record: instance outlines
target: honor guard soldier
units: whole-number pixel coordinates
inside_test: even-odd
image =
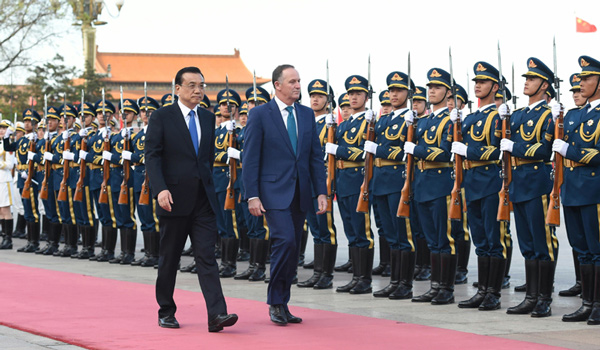
[[[34,109],[28,109],[23,112],[24,129],[27,134],[14,142],[10,142],[10,138],[11,130],[7,129],[3,141],[3,147],[5,152],[15,152],[17,163],[16,167],[17,177],[17,187],[21,196],[26,179],[31,176],[29,195],[25,196],[22,200],[24,211],[24,216],[27,228],[27,245],[16,250],[19,252],[24,252],[29,253],[34,252],[39,249],[40,233],[40,217],[38,209],[38,196],[39,184],[35,179],[37,168],[34,164],[34,173],[30,175],[28,170],[30,161],[35,155],[35,151],[29,155],[31,143],[36,143],[35,130],[40,119],[40,115]],[[38,148],[34,145],[34,150]]]
[[[178,96],[170,93],[166,93],[168,94],[163,95],[161,99],[161,106],[164,107],[171,105],[175,100],[175,103],[178,99]]]
[[[20,195],[21,191],[17,188],[17,184],[19,174],[17,168],[17,163],[14,169],[16,170],[14,173],[14,180],[11,184],[11,192],[13,196],[13,200],[14,210],[17,214],[16,225],[13,232],[13,238],[27,238],[26,227],[26,221],[24,215],[24,210],[21,196]],[[17,141],[23,137],[26,134],[23,122],[15,122],[15,130],[13,140]],[[18,157],[17,153],[14,153],[16,160]]]
[[[205,109],[210,111],[211,110],[211,106],[210,99],[207,97],[209,96],[205,94],[202,101],[201,101],[199,105]],[[141,99],[142,98],[138,99],[138,105],[140,101]]]
[[[96,205],[99,220],[102,225],[102,251],[89,259],[94,261],[105,262],[114,258],[114,251],[116,244],[118,234],[116,220],[114,214],[114,208],[111,204],[112,200],[107,203],[100,203],[99,199],[104,177],[103,160],[103,154],[105,138],[109,140],[112,133],[111,128],[112,117],[116,110],[113,104],[107,100],[99,100],[94,105],[99,128],[98,131],[88,136],[88,151],[80,150],[80,158],[85,160],[90,168],[90,189]],[[106,185],[110,186],[110,182]]]
[[[379,99],[381,107],[380,110],[380,116],[387,115],[391,113],[392,113],[393,109],[392,105],[390,101],[390,92],[387,90],[383,90],[379,95]]]
[[[424,294],[413,298],[412,302],[430,302],[434,304],[446,304],[454,302],[454,286],[457,262],[455,239],[451,231],[451,227],[448,221],[448,206],[453,183],[451,175],[452,171],[452,164],[450,160],[450,151],[452,139],[452,128],[447,107],[447,100],[451,93],[451,87],[450,74],[439,68],[432,68],[427,72],[429,101],[433,110],[430,115],[419,120],[415,132],[415,142],[406,142],[404,146],[405,153],[412,154],[418,159],[414,177],[414,199],[420,222],[431,252],[431,289]],[[408,122],[413,122],[408,116],[404,118]]]
[[[452,110],[450,116],[452,123],[461,118],[463,142],[453,141],[452,152],[463,157],[464,178],[463,185],[463,195],[466,202],[467,216],[476,250],[478,270],[478,291],[471,299],[459,303],[459,308],[477,308],[481,310],[495,310],[500,308],[501,291],[505,270],[506,248],[503,243],[506,230],[506,223],[496,220],[499,205],[498,196],[503,182],[498,175],[501,168],[498,164],[501,131],[498,127],[499,119],[494,100],[499,87],[499,71],[488,63],[481,61],[474,65],[475,96],[479,99],[481,107],[475,112],[467,116],[457,109]],[[462,252],[459,249],[459,259]]]
[[[347,92],[343,94],[338,98],[338,104],[340,108],[341,111],[342,121],[344,121],[348,120],[353,113],[353,109],[350,107],[349,96]]]
[[[314,251],[314,273],[308,280],[298,283],[298,287],[304,288],[325,289],[332,288],[333,274],[337,250],[337,234],[334,222],[333,211],[317,215],[315,209],[318,208],[317,194],[313,191],[313,208],[308,210],[307,219],[313,235]],[[328,126],[333,124],[333,111],[330,112],[328,102],[330,97],[332,101],[332,108],[335,109],[336,105],[334,101],[334,93],[325,80],[319,79],[311,81],[308,85],[308,91],[311,103],[311,108],[314,112],[316,120],[316,128],[322,150],[322,159],[326,159],[325,148],[327,142]],[[326,160],[322,164],[326,168]]]
[[[269,232],[265,216],[254,216],[249,213],[248,208],[247,200],[242,199],[241,206],[243,212],[239,214],[244,216],[247,224],[250,249],[249,268],[234,277],[233,279],[255,281],[262,281],[266,279],[266,262],[268,257],[269,245]],[[270,101],[270,97],[267,91],[260,87],[256,87],[256,102],[254,96],[254,88],[252,87],[247,90],[245,94],[247,102],[245,103],[247,112],[244,116],[244,108],[240,108],[240,123],[242,127],[237,136],[238,149],[228,148],[228,155],[234,159],[237,155],[243,170],[244,139],[247,116],[254,107],[260,105],[264,104]],[[240,185],[240,190],[244,191],[242,181],[237,181]]]
[[[523,75],[526,79],[524,92],[529,98],[529,106],[515,111],[511,117],[511,139],[502,138],[499,150],[511,153],[512,171],[512,179],[509,189],[510,197],[513,207],[519,247],[525,260],[526,284],[526,299],[517,306],[506,309],[508,314],[529,314],[533,317],[546,317],[551,315],[552,291],[553,287],[556,255],[558,250],[558,242],[553,229],[544,223],[548,206],[548,197],[553,184],[550,178],[551,166],[544,163],[550,159],[554,128],[551,111],[546,102],[545,97],[547,89],[554,81],[553,72],[540,60],[532,57],[527,60],[528,71]],[[498,111],[501,117],[509,114],[508,105],[502,104]]]
[[[581,107],[586,106],[587,99],[582,96],[580,88],[580,84],[581,80],[578,73],[576,73],[571,75],[569,80],[571,87],[572,96],[576,107],[570,110],[565,114],[564,119],[568,121],[569,119],[574,118],[574,115],[578,114]],[[580,271],[579,254],[571,242],[573,259],[575,271],[576,283],[568,289],[559,291],[559,296],[577,296],[581,294],[581,281],[580,277],[581,275]]]
[[[596,177],[600,172],[600,61],[588,56],[581,56],[578,61],[582,71],[580,75],[580,91],[582,99],[587,99],[588,103],[582,108],[570,113],[564,119],[564,136],[562,140],[556,138],[551,149],[563,156],[563,172],[564,176],[560,192],[563,206],[566,228],[570,243],[577,252],[580,266],[582,305],[576,312],[562,316],[563,321],[586,321],[590,325],[600,325],[600,229],[599,225],[600,211],[600,186]],[[552,114],[557,116],[556,109],[560,114],[560,106],[552,106]]]
[[[353,294],[362,294],[371,293],[372,272],[374,248],[374,241],[370,223],[370,207],[367,213],[358,213],[356,209],[364,176],[363,147],[369,121],[376,117],[371,109],[367,111],[365,107],[369,97],[369,83],[363,76],[353,75],[346,79],[345,85],[349,98],[350,106],[354,113],[349,119],[339,125],[336,131],[336,143],[326,143],[326,153],[335,155],[337,168],[336,181],[336,194],[345,233],[349,242],[351,259],[353,263],[353,277],[349,283],[336,289],[337,292],[349,292]]]
[[[140,109],[140,117],[144,126],[143,128],[139,130],[131,140],[131,151],[122,151],[122,159],[131,161],[134,167],[133,178],[134,199],[140,221],[143,238],[145,255],[140,259],[136,260],[131,263],[133,266],[152,267],[158,264],[159,248],[159,223],[155,211],[156,205],[156,201],[150,192],[150,189],[146,174],[144,150],[145,142],[145,135],[148,125],[148,121],[151,114],[159,108],[158,102],[154,99],[150,97],[142,97],[136,102]],[[147,191],[148,204],[144,204],[140,203],[140,197],[143,191]]]
[[[135,255],[135,247],[137,239],[137,228],[135,214],[135,202],[133,190],[133,176],[130,176],[133,172],[129,163],[123,161],[122,152],[130,148],[131,141],[135,136],[132,125],[134,121],[139,113],[139,108],[135,100],[131,99],[124,99],[121,106],[119,102],[119,110],[124,123],[123,128],[120,132],[114,133],[110,140],[110,151],[103,151],[103,159],[110,162],[110,193],[112,196],[112,203],[109,197],[109,204],[113,205],[116,225],[120,231],[121,253],[120,255],[109,261],[109,263],[118,263],[122,265],[129,265],[134,261]],[[126,200],[123,202],[120,198],[120,193],[125,193],[121,198]]]
[[[235,200],[235,206],[237,223],[239,238],[239,251],[237,257],[237,261],[249,261],[250,257],[250,250],[248,232],[248,227],[244,210],[242,205],[241,196],[240,194]],[[236,127],[236,144],[239,149],[240,139],[240,134],[247,121],[248,107],[247,101],[240,105],[235,127]],[[228,150],[228,158],[233,158],[237,160],[237,178],[242,179],[242,169],[240,159],[235,157],[239,154],[236,152],[232,153],[232,157],[229,156],[229,147]],[[234,188],[237,193],[241,193],[242,181],[234,181]],[[241,119],[245,119],[242,126]],[[232,151],[235,149],[231,146]]]
[[[12,170],[16,163],[15,158],[13,155],[4,149],[4,142],[2,142],[2,148],[0,151],[0,215],[2,226],[2,231],[4,235],[3,241],[0,245],[0,249],[12,249],[13,220],[11,210],[12,200],[11,185],[13,181]],[[3,120],[0,123],[0,135],[3,139],[6,138],[7,129],[13,128],[11,121]],[[10,131],[7,136],[10,136]]]
[[[375,141],[365,141],[364,150],[375,155],[372,196],[377,207],[383,228],[383,238],[387,244],[381,244],[380,249],[391,250],[391,277],[389,285],[382,289],[373,293],[374,297],[388,297],[392,299],[409,299],[413,297],[412,287],[415,265],[415,246],[409,220],[397,216],[401,193],[404,182],[399,180],[405,171],[406,164],[403,160],[404,154],[403,150],[407,128],[405,117],[408,113],[414,119],[414,112],[408,108],[409,88],[414,89],[414,84],[405,73],[394,71],[387,76],[388,98],[393,111],[389,114],[381,116],[375,127]]]
[[[215,213],[217,217],[217,223],[219,235],[221,236],[222,252],[220,277],[234,277],[237,271],[237,257],[239,246],[239,237],[237,225],[237,214],[235,209],[231,210],[225,210],[224,208],[229,180],[228,149],[230,135],[234,135],[235,126],[233,121],[238,113],[238,109],[241,104],[241,100],[239,94],[233,90],[229,90],[223,89],[217,95],[217,100],[221,114],[223,119],[220,126],[215,131],[215,154],[213,172],[213,177],[215,184],[215,189],[219,203],[220,213]],[[240,195],[234,192],[235,199]]]
[[[219,128],[221,124],[222,120],[222,116],[220,111],[220,107],[218,104],[214,106],[215,122],[215,129]]]

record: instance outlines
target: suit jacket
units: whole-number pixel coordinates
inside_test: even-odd
[[[265,209],[285,209],[289,207],[294,197],[297,181],[299,186],[300,205],[301,211],[307,211],[312,205],[312,195],[311,182],[316,194],[326,194],[326,176],[323,164],[323,158],[316,128],[314,113],[311,109],[296,103],[294,104],[297,121],[298,141],[296,155],[294,152],[287,131],[277,104],[273,98],[269,103],[253,108],[250,112],[244,134],[243,186],[245,191],[245,198],[259,197]]]
[[[146,169],[150,180],[151,192],[155,198],[162,190],[169,190],[173,198],[172,211],[168,212],[157,206],[156,211],[159,216],[188,216],[196,204],[197,200],[203,201],[207,200],[216,214],[219,210],[212,177],[214,146],[214,134],[215,116],[210,112],[202,108],[197,108],[201,134],[198,156],[195,152],[189,130],[178,103],[160,108],[151,115],[146,135],[145,153]],[[196,194],[201,183],[206,193],[207,198],[199,198]]]

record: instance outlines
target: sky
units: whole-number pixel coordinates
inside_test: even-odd
[[[552,41],[555,35],[557,46],[558,76],[565,81],[561,87],[562,101],[568,109],[574,106],[570,97],[568,79],[571,73],[581,72],[576,59],[583,54],[600,59],[600,33],[575,33],[576,15],[600,28],[600,12],[596,11],[598,1],[588,0],[571,1],[505,0],[500,2],[478,1],[402,1],[372,0],[367,1],[295,0],[236,0],[220,1],[176,0],[126,0],[118,17],[113,18],[117,13],[113,0],[105,0],[106,8],[100,18],[109,24],[97,28],[97,44],[101,52],[223,54],[233,54],[235,48],[239,49],[242,59],[250,71],[255,70],[257,75],[269,78],[273,69],[281,63],[292,63],[299,71],[303,85],[303,103],[308,104],[306,87],[311,80],[326,77],[326,61],[329,60],[330,81],[337,97],[343,92],[345,79],[352,74],[368,75],[368,57],[371,56],[371,78],[376,97],[386,86],[385,78],[392,70],[407,71],[407,53],[411,51],[412,79],[418,85],[423,86],[427,83],[426,74],[430,68],[437,67],[449,71],[448,48],[452,47],[454,76],[457,82],[467,89],[467,73],[472,79],[474,63],[483,59],[497,67],[498,60],[497,45],[501,47],[503,71],[512,92],[511,65],[515,66],[515,83],[520,108],[528,104],[522,93],[528,57],[537,57],[553,69]],[[71,26],[72,18],[57,24],[64,34],[51,45],[36,50],[37,59],[52,58],[57,50],[67,58],[67,63],[84,69],[80,27]],[[9,83],[5,74],[0,76],[1,83]],[[27,75],[17,72],[18,79]],[[199,67],[205,71],[211,67]]]

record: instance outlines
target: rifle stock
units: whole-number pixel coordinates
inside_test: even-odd
[[[101,189],[98,202],[104,204],[108,204],[108,195],[109,197],[108,188],[108,184],[110,176],[110,164],[108,160],[104,160],[103,165],[103,181],[101,185]],[[105,151],[110,151],[110,141],[108,135],[108,130],[107,135],[104,140],[103,149]]]
[[[403,218],[409,218],[410,214],[410,203],[412,195],[412,185],[414,166],[414,159],[413,155],[407,153],[406,156],[405,182],[401,192],[401,196],[397,212],[397,216]],[[414,142],[414,124],[408,125],[406,142]]]
[[[360,213],[369,213],[369,184],[372,178],[373,174],[373,154],[366,152],[365,153],[364,178],[363,183],[361,187],[359,199],[357,205],[356,211]],[[367,128],[367,133],[366,140],[373,141],[375,137],[375,116],[373,116],[373,119],[368,123]]]
[[[563,157],[559,152],[555,152],[553,175],[554,175],[552,191],[550,195],[550,204],[547,213],[546,220],[546,224],[550,226],[560,226],[560,188],[563,182]],[[564,116],[562,110],[556,121],[555,126],[554,135],[555,139],[563,139],[564,135]]]
[[[127,205],[129,202],[129,196],[128,183],[130,176],[130,160],[123,159],[123,170],[124,174],[123,179],[121,186],[119,195],[118,204]],[[123,150],[128,151],[130,150],[130,146],[129,135],[124,139],[123,146]]]
[[[70,171],[70,161],[63,158],[63,174],[64,172],[63,178],[60,184],[60,187],[57,199],[59,201],[64,201],[62,202],[68,201],[68,180]],[[70,137],[64,140],[64,146],[63,151],[70,151]]]
[[[451,204],[449,210],[448,216],[450,220],[458,221],[462,221],[462,200],[461,189],[463,178],[463,156],[454,153],[454,185],[451,194]],[[462,142],[462,125],[461,121],[459,117],[454,124],[454,128],[453,135],[454,140],[458,142]]]
[[[497,221],[506,222],[510,222],[510,217],[511,205],[509,195],[509,186],[512,180],[512,171],[511,156],[509,152],[504,151],[502,159],[502,165],[501,176],[503,180],[502,188],[499,194],[500,198],[497,217]],[[510,127],[510,116],[505,116],[502,122],[502,130],[503,138],[510,139],[511,132]]]
[[[237,179],[237,160],[234,158],[229,158],[229,179],[224,206],[224,210],[235,210],[235,192],[234,185]],[[229,132],[228,147],[236,148],[237,146],[235,129]]]
[[[146,170],[144,181],[142,185],[142,189],[140,195],[138,203],[140,205],[149,205],[150,203],[150,195],[149,180],[148,175]]]
[[[83,202],[83,196],[84,182],[86,174],[86,163],[85,159],[81,158],[80,161],[80,175],[76,187],[74,197],[74,201]],[[87,151],[87,137],[83,137],[81,143],[81,150]]]
[[[35,171],[35,163],[33,160],[29,160],[28,169],[27,179],[25,180],[24,185],[21,196],[25,199],[29,199],[31,195],[31,185],[33,177],[33,175]],[[29,151],[31,152],[35,152],[36,142],[33,140],[29,140],[30,144]]]
[[[326,181],[327,189],[327,212],[333,212],[333,199],[335,195],[335,178],[336,164],[335,155],[329,154],[327,156],[327,183]],[[335,143],[336,124],[332,123],[328,128],[327,141],[329,143]]]
[[[51,168],[51,163],[48,161],[44,161],[44,168],[45,174],[42,183],[39,196],[43,200],[47,200],[48,198],[48,184]],[[50,148],[51,139],[49,137],[46,141],[45,145],[44,152],[49,152]]]

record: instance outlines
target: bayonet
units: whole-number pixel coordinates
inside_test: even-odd
[[[506,82],[502,72],[501,56],[501,52],[499,42],[499,40],[497,45],[498,57],[498,61],[499,81],[499,88],[502,92],[502,96],[503,104],[507,103],[506,102]]]
[[[256,75],[254,70],[253,73],[253,89],[254,105],[256,106],[258,105],[257,96],[257,92]]]
[[[517,108],[517,101],[518,97],[516,96],[515,85],[515,80],[514,65],[514,61],[512,64],[512,79],[511,81],[513,89],[512,99],[513,105],[513,109],[516,110]]]
[[[470,92],[470,78],[468,70],[467,72],[467,94],[471,93]],[[472,113],[472,102],[469,98],[467,101],[467,102],[469,110],[469,113]]]
[[[556,45],[555,36],[553,39],[553,51],[554,71],[554,87],[556,91],[556,100],[560,105],[560,83],[561,81],[557,73],[557,60]]]

